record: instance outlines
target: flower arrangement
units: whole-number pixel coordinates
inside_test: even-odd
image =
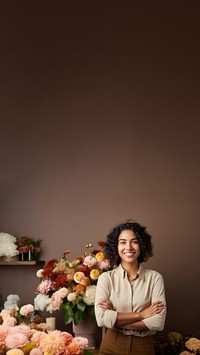
[[[105,257],[104,249],[105,243],[103,242],[98,242],[99,250],[92,250],[93,244],[87,244],[86,247],[89,251],[71,261],[68,259],[70,252],[66,251],[63,255],[60,261],[53,259],[47,262],[43,269],[38,270],[37,275],[41,280],[37,288],[38,295],[36,297],[34,301],[35,309],[37,310],[46,311],[51,313],[56,310],[63,309],[65,314],[64,317],[64,323],[68,324],[72,322],[76,325],[85,318],[86,314],[90,313],[95,322],[94,307],[94,303],[96,290],[96,286],[99,275],[103,272],[111,269],[110,263]]]
[[[191,355],[200,354],[200,340],[193,336],[184,336],[180,333],[176,332],[170,332],[166,335],[162,335],[154,342],[155,352],[156,355]]]
[[[3,323],[0,327],[0,354],[3,355],[41,355],[45,354],[58,355],[67,355],[84,354],[84,350],[87,346],[87,339],[80,337],[73,337],[70,333],[57,330],[52,331],[48,331],[32,329],[27,325],[8,326]]]
[[[40,255],[41,249],[40,247],[42,240],[38,239],[39,240],[35,240],[27,236],[23,236],[17,240],[17,244],[19,253],[19,256],[21,260],[38,260]],[[27,255],[30,254],[30,256]]]
[[[6,308],[3,309],[0,314],[0,354],[3,355],[51,355],[65,355],[86,354],[90,354],[89,352],[85,352],[84,349],[87,348],[88,342],[87,338],[77,337],[73,337],[70,333],[57,330],[53,331],[48,331],[46,323],[40,323],[39,318],[35,324],[36,318],[33,318],[34,311],[34,307],[30,304],[19,307],[20,298],[16,295],[9,295],[4,305]]]
[[[17,239],[13,235],[6,233],[0,233],[0,257],[8,257],[8,258],[17,256],[19,253],[17,246]]]
[[[3,320],[4,325],[12,326],[22,324],[20,323],[28,324],[34,327],[36,325],[41,323],[42,319],[35,311],[33,305],[29,304],[25,305],[22,305],[19,296],[15,294],[11,294],[7,296],[7,299],[4,304],[4,307],[0,314],[0,324]]]

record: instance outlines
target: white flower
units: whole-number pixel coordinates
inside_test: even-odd
[[[36,275],[38,278],[42,278],[43,269],[39,269],[38,271],[37,269]]]
[[[7,233],[0,233],[0,256],[5,256],[10,257],[15,256],[19,254],[19,252],[17,248],[16,239],[17,238],[12,235]]]
[[[35,297],[34,302],[34,306],[35,310],[39,310],[44,311],[47,307],[50,304],[51,300],[48,295],[44,294],[39,294]]]
[[[96,292],[96,285],[89,285],[91,286],[87,286],[86,289],[85,293],[83,295],[83,301],[86,305],[91,306],[89,305],[94,305],[95,298]]]
[[[4,304],[4,309],[14,309],[19,310],[20,303],[20,299],[18,295],[12,294],[11,294],[7,296],[7,299]]]
[[[76,293],[72,292],[68,294],[67,298],[69,302],[74,302],[76,299]]]
[[[47,295],[45,294],[41,294],[41,293],[37,295],[34,300],[34,308],[35,310],[46,311],[51,313],[57,309],[55,308],[54,308],[51,302],[51,298]]]

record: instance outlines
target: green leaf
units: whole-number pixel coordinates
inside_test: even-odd
[[[97,323],[96,320],[95,311],[93,305],[90,310],[91,314],[91,316],[93,323]]]
[[[79,322],[83,320],[84,316],[84,311],[83,309],[79,309],[77,308],[74,312],[73,318],[75,326],[76,324],[77,326]]]
[[[65,325],[66,325],[72,322],[73,320],[73,308],[71,303],[69,302],[65,302],[67,303],[63,304],[64,314],[64,321]]]
[[[81,302],[77,304],[77,309],[81,311],[82,312],[84,312],[86,307],[86,306],[87,305],[82,302]]]

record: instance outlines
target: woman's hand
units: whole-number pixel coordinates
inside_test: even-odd
[[[149,318],[150,317],[160,313],[164,310],[165,306],[165,304],[164,303],[160,301],[155,301],[157,302],[151,303],[153,304],[142,311],[140,313],[141,319]]]
[[[113,310],[113,307],[111,302],[107,300],[103,300],[99,302],[99,305],[102,309],[107,310]]]

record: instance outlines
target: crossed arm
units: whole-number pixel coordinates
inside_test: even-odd
[[[163,302],[159,301],[155,301],[157,302],[154,302],[149,306],[141,311],[137,312],[121,313],[117,313],[117,317],[115,325],[119,328],[124,328],[134,330],[148,330],[148,328],[142,320],[153,316],[160,313],[164,310],[166,306]],[[101,310],[113,310],[113,308],[112,303],[108,300],[103,300],[99,302],[99,307],[103,309]]]

